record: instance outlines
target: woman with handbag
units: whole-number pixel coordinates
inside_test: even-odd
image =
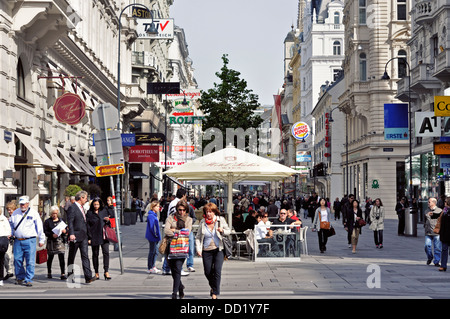
[[[212,299],[216,299],[220,292],[221,273],[224,260],[224,246],[223,242],[224,236],[228,236],[231,232],[231,231],[224,217],[220,217],[220,212],[218,208],[215,204],[210,202],[203,206],[203,217],[204,217],[200,223],[196,237],[196,248],[198,256],[202,257],[203,263],[204,273],[211,289],[210,292]]]
[[[175,207],[175,213],[171,214],[167,217],[164,230],[165,236],[172,237],[172,240],[170,246],[169,245],[170,250],[167,256],[168,264],[171,270],[171,274],[173,279],[173,286],[172,299],[177,299],[178,294],[181,300],[184,296],[184,286],[181,281],[181,276],[182,266],[188,255],[189,251],[189,234],[192,230],[192,219],[189,215],[189,206],[184,200],[180,200]],[[177,245],[177,239],[184,240],[184,245],[179,244],[178,249],[172,243]]]
[[[4,273],[4,269],[5,255],[8,249],[9,245],[9,240],[12,234],[11,227],[8,220],[4,215],[2,210],[0,207],[0,286],[3,286]]]
[[[147,225],[145,238],[149,241],[149,250],[147,268],[147,273],[156,274],[160,273],[162,271],[156,268],[157,248],[158,244],[161,239],[160,228],[157,213],[159,211],[160,207],[159,201],[155,200],[149,204],[149,209],[147,213]]]
[[[328,208],[327,202],[325,198],[321,198],[319,202],[319,207],[316,209],[313,224],[313,229],[316,230],[318,229],[317,226],[319,224],[318,236],[320,253],[324,253],[326,250],[326,246],[328,238],[328,232],[330,231],[331,225],[330,220],[331,216],[331,212],[329,206]]]
[[[374,232],[374,239],[376,247],[377,248],[383,248],[383,239],[384,221],[385,213],[383,205],[380,198],[377,198],[374,203],[370,211],[370,219],[371,223],[369,227],[369,229],[373,230]]]
[[[344,224],[345,229],[351,234],[352,253],[356,253],[356,247],[358,242],[359,236],[361,233],[361,228],[364,221],[362,218],[362,211],[360,207],[360,203],[358,200],[354,199],[351,205],[351,209],[346,211],[346,216]]]
[[[65,243],[67,242],[67,238],[68,230],[67,226],[63,229],[59,235],[54,232],[53,233],[53,229],[63,222],[61,218],[60,211],[58,206],[52,206],[50,209],[50,218],[46,219],[43,226],[44,232],[47,238],[47,245],[46,247],[48,256],[47,263],[47,278],[52,279],[52,266],[53,260],[55,255],[58,255],[59,262],[61,274],[60,279],[65,281],[68,277],[65,274]]]
[[[104,230],[105,225],[110,227],[110,217],[112,217],[107,209],[104,209],[102,201],[98,198],[95,198],[91,203],[90,208],[86,215],[89,242],[92,249],[92,260],[95,272],[95,278],[99,280],[99,256],[100,248],[101,246],[103,258],[104,278],[106,280],[111,280],[109,273],[109,240],[105,237]]]

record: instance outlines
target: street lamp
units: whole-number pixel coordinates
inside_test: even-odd
[[[387,72],[387,67],[390,62],[395,59],[403,60],[408,68],[409,81],[408,82],[408,106],[409,128],[409,185],[409,196],[410,198],[409,203],[411,208],[413,196],[412,177],[412,172],[413,174],[412,167],[412,124],[411,119],[412,115],[411,110],[411,71],[410,66],[405,57],[394,57],[387,61],[385,67],[385,71],[380,80],[391,80]]]
[[[122,131],[120,118],[121,114],[121,97],[120,88],[121,82],[120,78],[121,70],[121,32],[122,26],[121,21],[122,15],[126,9],[132,6],[136,7],[140,7],[148,11],[150,14],[152,22],[150,26],[147,31],[146,31],[148,35],[157,34],[158,32],[153,22],[153,15],[151,10],[143,4],[134,3],[128,5],[124,7],[120,13],[118,21],[118,53],[117,76],[117,103],[118,117],[119,121],[118,122],[117,129],[120,133],[121,129]],[[116,175],[116,194],[117,206],[119,213],[120,217],[122,209],[121,198],[121,175]]]
[[[345,123],[346,121],[346,191],[347,197],[349,194],[349,181],[348,158],[348,153],[349,155],[348,148],[348,122],[346,119]],[[335,121],[333,119],[332,116],[332,112],[340,107],[334,107],[330,112],[329,119],[327,120],[331,123]]]

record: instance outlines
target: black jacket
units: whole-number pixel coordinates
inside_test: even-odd
[[[87,230],[87,225],[82,212],[75,202],[71,205],[70,205],[67,211],[67,216],[69,231],[69,235],[75,235],[77,243],[88,239]]]
[[[108,223],[104,221],[104,217],[111,217],[109,214],[107,209],[103,209],[97,214],[90,210],[88,211],[87,216],[88,236],[91,241],[91,246],[96,246],[101,245],[107,241],[103,239],[103,226]]]

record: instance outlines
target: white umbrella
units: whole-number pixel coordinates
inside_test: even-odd
[[[229,223],[231,223],[233,210],[232,199],[232,185],[243,180],[268,181],[276,180],[298,174],[298,172],[288,167],[264,158],[257,155],[240,150],[231,145],[223,149],[196,159],[192,161],[169,170],[164,173],[168,175],[185,180],[221,180],[228,184],[228,201],[227,210]]]

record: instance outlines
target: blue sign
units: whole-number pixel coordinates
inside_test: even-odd
[[[12,142],[12,132],[4,130],[4,140],[7,142]]]
[[[135,140],[135,134],[133,133],[124,133],[126,134],[121,134],[122,142],[122,146],[127,147],[135,146],[136,145]],[[95,139],[93,136],[93,144],[95,147]]]
[[[409,140],[409,114],[408,103],[394,103],[392,104],[384,104],[384,128],[385,140]]]

